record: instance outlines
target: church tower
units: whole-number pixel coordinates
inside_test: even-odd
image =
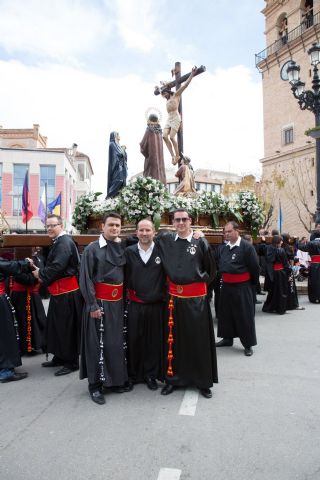
[[[294,61],[301,66],[300,77],[306,84],[305,89],[311,89],[312,70],[307,52],[314,42],[320,42],[320,0],[266,0],[266,6],[262,12],[265,17],[266,48],[256,55],[256,65],[262,75],[264,120],[264,157],[261,161],[262,165],[262,189],[270,218],[269,228],[281,228],[282,232],[288,232],[292,235],[304,236],[314,225],[312,214],[314,214],[316,202],[315,179],[315,141],[306,135],[304,131],[315,126],[315,118],[312,112],[300,109],[297,99],[293,96],[287,75],[288,62]]]

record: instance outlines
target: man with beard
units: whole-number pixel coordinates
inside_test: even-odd
[[[82,301],[77,278],[79,266],[79,255],[73,239],[64,231],[62,217],[52,214],[47,217],[46,227],[49,237],[53,240],[53,244],[48,255],[46,265],[33,271],[33,275],[38,279],[40,283],[47,287],[51,295],[48,309],[46,343],[47,352],[54,354],[52,360],[43,363],[42,367],[62,367],[55,372],[55,376],[65,375],[79,369],[79,349],[82,305]]]
[[[188,212],[184,209],[179,209],[174,212],[174,225],[177,232],[168,232],[161,234],[157,239],[161,258],[168,280],[170,297],[168,306],[169,314],[166,336],[167,340],[166,344],[167,348],[166,354],[167,362],[165,380],[166,384],[160,393],[166,395],[171,394],[176,387],[196,386],[205,398],[212,398],[211,386],[218,382],[217,367],[212,316],[207,295],[207,287],[213,280],[215,273],[215,262],[207,241],[203,238],[195,239],[191,227],[191,219]]]
[[[158,386],[156,380],[163,380],[163,357],[162,350],[163,328],[165,317],[165,299],[166,295],[165,284],[165,275],[160,257],[160,250],[154,243],[155,229],[153,224],[150,220],[146,219],[140,221],[137,226],[137,236],[139,240],[138,244],[126,248],[126,285],[128,289],[128,372],[130,381],[134,383],[145,382],[150,390],[156,390]]]
[[[14,317],[15,313],[9,298],[5,291],[5,279],[10,275],[30,272],[30,267],[31,263],[28,258],[27,261],[7,261],[0,258],[0,382],[4,383],[21,380],[27,377],[27,372],[15,372],[15,367],[21,366],[21,359],[19,351],[18,338],[18,326]]]
[[[298,247],[300,251],[308,252],[311,258],[311,262],[309,267],[308,286],[308,298],[311,303],[320,303],[320,230],[313,233],[313,240],[309,242],[306,241],[302,243],[299,243]]]
[[[224,230],[225,239],[229,242],[221,248],[219,266],[218,268],[222,276],[222,285],[220,293],[218,324],[218,337],[224,338],[215,345],[219,347],[233,346],[233,338],[239,337],[241,342],[244,347],[244,352],[247,357],[253,354],[252,346],[256,345],[255,320],[255,305],[253,293],[253,287],[259,282],[259,266],[257,254],[253,246],[249,243],[241,238],[239,234],[239,227],[236,222],[231,221],[226,224]]]
[[[89,393],[93,402],[99,405],[106,403],[103,393],[103,387],[110,387],[119,394],[131,389],[127,382],[128,378],[125,354],[124,335],[124,312],[123,291],[124,269],[125,261],[124,246],[119,237],[121,229],[121,216],[111,212],[106,214],[102,224],[102,233],[99,239],[86,247],[81,260],[80,279],[80,288],[85,302],[84,309],[81,345],[80,379],[88,378]]]

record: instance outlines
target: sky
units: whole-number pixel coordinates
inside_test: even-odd
[[[93,191],[106,192],[109,136],[111,131],[119,131],[122,143],[127,147],[129,176],[142,171],[144,161],[139,145],[146,129],[146,113],[150,109],[160,110],[162,126],[166,119],[165,100],[153,93],[160,80],[169,81],[175,62],[180,60],[183,74],[189,72],[193,65],[205,65],[206,72],[194,78],[183,96],[184,154],[191,157],[193,168],[208,168],[245,174],[252,173],[258,175],[261,170],[259,161],[263,156],[263,121],[261,76],[256,68],[254,55],[265,48],[263,7],[265,0],[89,0],[0,0],[0,124],[5,128],[31,128],[33,124],[39,124],[41,134],[48,137],[48,147],[71,147],[73,143],[78,144],[78,149],[89,156],[94,170]],[[165,163],[169,168],[171,159],[165,148]]]

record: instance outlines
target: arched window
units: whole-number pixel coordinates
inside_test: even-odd
[[[279,17],[277,23],[278,30],[279,36],[283,44],[286,44],[288,40],[288,22],[287,15],[286,13],[282,13]]]
[[[313,25],[313,0],[301,0],[301,7],[302,17],[301,22],[305,29],[306,29]]]

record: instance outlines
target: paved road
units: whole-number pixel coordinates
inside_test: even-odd
[[[263,314],[259,305],[256,321],[259,345],[255,349],[253,357],[245,358],[238,342],[233,348],[218,349],[220,382],[214,389],[214,397],[210,400],[198,396],[197,392],[180,390],[166,398],[140,384],[130,394],[107,394],[105,406],[95,405],[88,397],[85,381],[79,381],[76,373],[60,378],[53,377],[53,371],[39,367],[43,356],[24,359],[24,369],[29,372],[29,378],[20,382],[0,385],[0,480],[7,480],[194,480],[320,480],[320,381],[320,305],[310,305],[304,295],[300,302],[307,310],[290,312],[283,316]]]

